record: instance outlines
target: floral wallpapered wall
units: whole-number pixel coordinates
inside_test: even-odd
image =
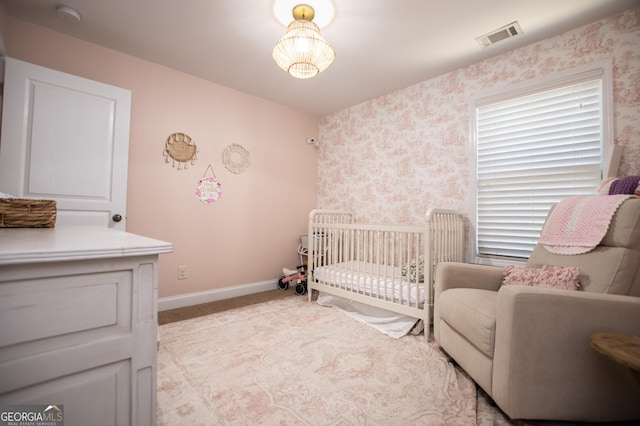
[[[430,207],[451,208],[469,212],[473,207],[473,177],[470,170],[474,154],[470,140],[469,119],[470,101],[474,95],[495,87],[519,83],[606,58],[613,58],[614,96],[614,122],[615,144],[625,146],[619,176],[640,174],[640,44],[640,8],[634,8],[559,36],[512,51],[324,117],[320,119],[317,204],[318,208],[343,209],[354,211],[360,222],[410,224],[422,223],[425,211]]]

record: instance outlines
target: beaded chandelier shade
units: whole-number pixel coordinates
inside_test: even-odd
[[[325,70],[333,61],[335,57],[335,52],[331,45],[321,37],[319,27],[312,20],[315,13],[312,7],[303,4],[293,7],[293,13],[294,21],[289,24],[286,34],[275,44],[272,54],[273,58],[277,65],[294,77],[301,79],[310,78]]]

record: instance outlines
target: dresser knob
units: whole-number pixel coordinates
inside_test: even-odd
[[[122,220],[122,216],[120,214],[116,214],[112,216],[112,220],[115,222],[120,222]]]

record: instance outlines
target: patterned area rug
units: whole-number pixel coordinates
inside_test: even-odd
[[[499,411],[478,395],[474,383],[464,372],[450,363],[434,343],[427,343],[422,335],[393,339],[349,318],[338,310],[308,303],[306,297],[291,297],[160,326],[161,340],[158,358],[158,425],[495,425],[510,424]]]

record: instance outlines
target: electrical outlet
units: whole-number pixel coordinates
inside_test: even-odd
[[[187,277],[187,267],[185,266],[179,266],[178,269],[178,279],[186,279]]]

